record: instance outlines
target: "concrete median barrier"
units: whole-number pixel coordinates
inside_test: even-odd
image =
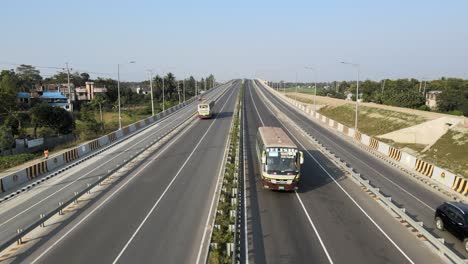
[[[380,142],[376,139],[371,137],[369,143],[369,147],[370,147],[375,150],[378,150]]]
[[[99,140],[100,139],[95,139],[97,140],[94,140],[88,143],[88,146],[91,151],[93,151],[101,147]]]
[[[78,159],[78,149],[76,148],[71,150],[70,150],[63,153],[63,158],[65,162],[65,163],[69,163],[77,159]]]
[[[108,135],[102,137],[101,136],[98,140],[101,147],[108,145],[110,142]]]
[[[435,165],[433,172],[433,174],[431,178],[441,183],[447,187],[451,188],[453,185],[457,176],[454,174],[450,172],[436,166]]]
[[[354,139],[360,142],[363,142],[361,141],[362,139],[362,135],[359,131],[355,131],[354,134]]]
[[[15,189],[16,186],[23,184],[29,181],[26,170],[22,170],[9,175],[2,178],[1,180],[3,188],[3,191],[6,192]]]
[[[63,155],[54,155],[56,156],[50,157],[47,161],[47,167],[49,171],[51,171],[64,165],[65,163]]]
[[[379,145],[377,150],[378,150],[381,154],[388,155],[390,147],[388,144],[381,142],[379,142]]]
[[[456,177],[453,186],[452,185],[452,190],[453,190],[461,194],[467,195],[466,194],[468,191],[468,187],[467,180],[461,177],[457,176]]]
[[[425,175],[426,176],[431,177],[434,169],[434,165],[419,159],[416,159],[416,161],[414,169],[419,172]]]
[[[338,123],[337,126],[338,131],[342,132],[343,134],[344,132],[344,125],[340,123]]]
[[[417,158],[405,152],[401,152],[401,154],[400,163],[401,163],[407,167],[410,168],[414,168]]]
[[[48,172],[47,163],[46,161],[42,161],[26,168],[26,174],[28,179],[31,180],[35,178]]]
[[[364,134],[361,133],[361,143],[362,143],[366,146],[370,146],[370,137],[368,135]]]
[[[393,147],[391,147],[389,148],[388,157],[391,157],[389,158],[393,159],[397,161],[400,161],[401,159],[401,151]]]

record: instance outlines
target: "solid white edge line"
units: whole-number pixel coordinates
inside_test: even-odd
[[[327,175],[327,176],[333,180],[333,181],[360,210],[373,224],[394,246],[410,263],[414,263],[412,259],[396,244],[380,226],[375,222],[373,218],[368,215],[368,214],[351,196],[336,180],[318,161],[305,147],[292,133],[284,124],[281,120],[277,119],[289,133],[302,147],[308,154]],[[269,106],[266,107],[273,113],[270,108]]]
[[[159,204],[162,199],[170,188],[193,155],[208,133],[211,129],[212,126],[216,123],[217,119],[215,119],[210,125],[207,129],[194,148],[177,172],[158,199],[144,218],[140,224],[125,245],[119,253],[112,263],[114,264],[118,262],[121,257],[130,244],[134,239],[153,212]],[[222,111],[234,92],[233,90],[220,110],[220,112]]]
[[[304,214],[305,213],[308,220],[313,229],[315,234],[317,237],[324,252],[327,257],[329,262],[332,264],[334,263],[317,229],[311,218],[297,192],[295,190],[296,196],[303,209]],[[251,90],[250,92],[251,98],[258,115],[260,116],[255,102],[252,95]],[[265,103],[265,107],[273,114],[274,117],[274,113],[268,108],[266,104]],[[284,126],[284,125],[278,118],[277,120]],[[254,85],[252,86],[254,90],[255,89],[254,87],[255,83],[253,81]]]
[[[94,212],[98,210],[122,189],[144,170],[148,166],[152,163],[149,162],[143,166],[132,176],[124,183],[113,192],[103,201],[77,223],[50,246],[46,249],[37,257],[30,263],[32,264],[36,263],[54,247],[60,243],[64,239],[80,225],[90,217]],[[186,129],[190,127],[189,125],[188,127],[184,128],[183,132],[179,134],[164,147],[152,160],[157,159],[161,155],[169,148],[177,142],[188,130]]]

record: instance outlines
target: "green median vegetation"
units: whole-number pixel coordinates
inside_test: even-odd
[[[236,216],[237,212],[237,203],[232,204],[232,199],[237,200],[237,195],[233,194],[233,189],[238,188],[238,181],[237,177],[239,170],[238,165],[235,161],[238,154],[240,126],[240,114],[239,110],[240,106],[240,100],[242,97],[243,86],[240,91],[234,117],[234,121],[232,129],[230,133],[230,143],[228,156],[228,160],[226,163],[222,189],[217,207],[216,214],[209,252],[208,263],[213,264],[225,264],[232,263],[232,255],[230,257],[227,252],[229,243],[235,247],[234,238],[236,234],[234,230],[229,227],[235,226],[236,217],[232,217],[231,212],[234,211]],[[235,248],[232,254],[237,254]]]

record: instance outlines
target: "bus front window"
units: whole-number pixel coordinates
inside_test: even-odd
[[[267,158],[266,169],[267,173],[271,174],[274,173],[279,174],[286,173],[297,172],[297,168],[294,156],[292,156],[278,152],[269,152]]]

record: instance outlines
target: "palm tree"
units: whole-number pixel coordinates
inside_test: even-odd
[[[103,129],[104,128],[103,117],[102,111],[102,107],[107,101],[107,97],[103,94],[98,94],[96,95],[95,95],[91,102],[91,105],[94,107],[99,107],[100,115],[100,121],[102,125]]]

